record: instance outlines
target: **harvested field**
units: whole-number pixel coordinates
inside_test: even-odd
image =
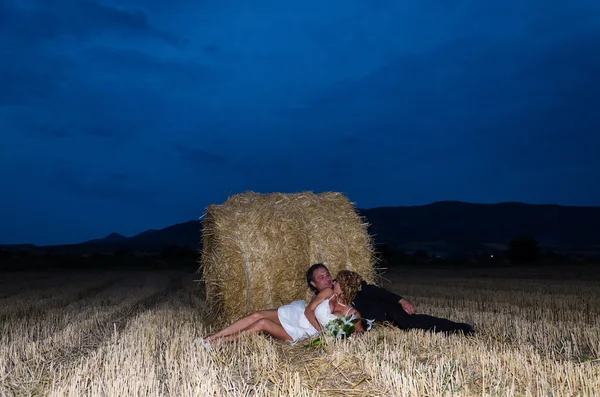
[[[474,338],[448,336],[380,327],[370,333],[348,341],[330,341],[322,347],[306,347],[306,342],[292,346],[259,335],[206,351],[193,343],[194,338],[209,333],[203,293],[193,281],[198,275],[182,272],[141,272],[0,274],[0,396],[83,396],[144,395],[169,396],[192,395],[279,395],[310,396],[314,395],[475,396],[594,396],[600,394],[600,294],[598,277],[572,277],[572,270],[564,271],[564,276],[552,277],[510,269],[497,269],[486,273],[429,270],[425,271],[405,270],[386,274],[389,287],[414,302],[419,312],[472,323],[479,332]]]

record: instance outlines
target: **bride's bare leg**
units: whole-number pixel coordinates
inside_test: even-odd
[[[219,342],[226,342],[234,340],[239,338],[243,334],[251,334],[263,332],[267,333],[276,338],[280,340],[286,340],[291,341],[292,337],[287,333],[283,327],[279,322],[275,322],[267,318],[263,318],[234,334],[227,335],[219,339]]]
[[[206,336],[206,340],[211,341],[218,339],[223,338],[230,335],[236,334],[248,327],[252,324],[257,322],[262,319],[266,319],[277,324],[281,326],[277,313],[277,309],[271,309],[256,312],[237,321],[214,334],[207,337]]]

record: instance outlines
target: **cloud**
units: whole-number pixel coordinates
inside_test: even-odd
[[[87,134],[96,137],[102,138],[106,138],[123,139],[123,133],[116,129],[111,128],[95,127],[90,127],[92,128],[87,128],[82,131]]]
[[[135,184],[140,182],[133,176],[125,172],[109,170],[99,171],[83,170],[73,164],[63,161],[55,161],[50,167],[48,173],[48,181],[54,186],[72,194],[89,198],[96,198],[142,204],[147,203],[152,194],[152,188],[148,187],[140,187]]]
[[[524,42],[516,39],[497,39],[481,36],[467,36],[448,41],[434,50],[418,54],[405,54],[362,78],[335,83],[315,98],[303,115],[315,112],[337,116],[342,113],[365,126],[382,119],[389,123],[428,125],[431,121],[433,126],[447,128],[450,121],[452,126],[463,125],[468,121],[480,125],[487,117],[500,115],[505,116],[530,106],[545,106],[555,102],[566,106],[587,97],[592,103],[600,90],[600,82],[593,78],[600,64],[600,56],[596,50],[600,44],[600,31],[594,31],[544,45]],[[437,120],[427,120],[434,113]]]
[[[226,158],[220,154],[201,148],[194,147],[190,147],[182,145],[176,144],[173,148],[183,161],[190,165],[194,167],[205,167],[208,165],[217,165],[222,164],[226,162]]]
[[[8,107],[4,117],[0,119],[0,128],[4,125],[13,141],[34,143],[34,147],[42,146],[57,151],[68,152],[66,144],[72,149],[93,145],[98,151],[123,145],[130,142],[135,131],[129,131],[125,122],[117,120],[116,110],[111,106],[100,106],[96,103],[82,99],[80,104],[74,104],[57,95],[34,104],[30,98],[27,106]],[[109,145],[98,146],[101,142]]]
[[[206,45],[202,48],[205,53],[212,54],[216,53],[219,51],[219,47],[215,45]]]
[[[150,44],[138,39],[157,39],[169,45],[157,48],[156,43],[152,43],[152,49],[159,52],[182,42],[176,35],[152,24],[146,13],[138,10],[134,11],[106,5],[98,1],[49,0],[31,3],[11,1],[0,7],[0,100],[0,106],[20,106],[42,101],[69,87],[82,85],[82,81],[98,76],[98,73],[89,73],[91,62],[104,62],[105,68],[111,68],[110,73],[118,75],[126,71],[123,66],[145,71],[144,77],[152,73],[156,76],[171,70],[170,79],[180,72],[185,72],[180,80],[191,77],[193,70],[176,69],[177,62],[159,64],[156,57],[146,56],[139,50],[123,50],[110,52],[110,45],[124,46],[135,44],[137,48],[146,48]],[[112,55],[112,65],[108,60]]]
[[[4,29],[24,40],[35,42],[67,35],[78,37],[87,37],[93,35],[105,33],[113,33],[129,36],[143,36],[160,40],[170,45],[176,45],[186,42],[173,33],[155,26],[150,22],[148,17],[142,10],[127,10],[92,1],[80,0],[48,0],[37,3],[37,7],[30,7],[8,6],[0,16],[3,21]]]
[[[63,138],[70,138],[74,137],[74,134],[66,128],[60,127],[55,127],[51,125],[47,124],[40,127],[38,131],[40,136],[47,137],[62,139]]]
[[[2,88],[0,91],[0,106],[16,105],[21,104],[25,98],[36,97],[41,97],[45,95],[48,90],[48,82],[44,80],[41,76],[30,70],[24,69],[19,70],[0,64],[0,85]]]
[[[136,49],[125,49],[103,46],[94,46],[83,51],[86,69],[92,68],[98,71],[99,76],[118,76],[131,85],[139,84],[154,85],[159,81],[173,89],[184,90],[188,89],[196,90],[201,86],[207,87],[213,86],[218,77],[223,77],[213,68],[193,60],[175,60],[152,55]]]
[[[66,77],[64,73],[67,64],[66,60],[59,57],[47,57],[41,54],[37,57],[32,53],[26,53],[20,54],[10,51],[11,56],[4,57],[0,56],[0,88],[0,106],[8,106],[23,105],[33,101],[46,98],[54,91],[59,88],[62,82]]]
[[[132,50],[96,45],[82,51],[73,51],[68,56],[54,56],[42,51],[31,51],[12,59],[0,58],[0,86],[0,106],[5,106],[2,114],[6,124],[12,126],[14,133],[42,136],[46,133],[49,138],[65,138],[66,134],[54,134],[59,130],[68,131],[71,136],[89,136],[95,138],[111,139],[122,143],[142,133],[151,137],[165,129],[172,130],[188,125],[213,106],[208,93],[216,87],[223,75],[196,61],[179,60],[152,55],[137,49]]]
[[[331,161],[325,167],[338,175],[335,180],[343,180],[342,169],[356,175],[376,175],[379,180],[390,178],[412,186],[419,186],[420,182],[410,175],[420,175],[443,188],[445,181],[456,181],[456,176],[483,189],[514,186],[516,180],[539,177],[545,173],[556,176],[555,184],[572,183],[578,171],[600,167],[600,160],[593,152],[600,144],[600,137],[590,132],[600,130],[600,81],[594,77],[600,69],[600,31],[589,22],[585,27],[564,25],[564,31],[549,38],[545,36],[469,34],[453,38],[426,51],[401,53],[386,64],[363,77],[336,82],[308,100],[308,106],[290,112],[293,128],[314,135],[322,147],[336,147],[335,152],[320,150]],[[355,151],[354,140],[343,137],[361,136],[364,140]],[[459,185],[454,184],[446,189],[454,195]]]

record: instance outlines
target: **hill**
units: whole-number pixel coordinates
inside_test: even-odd
[[[484,246],[503,247],[513,238],[519,235],[528,235],[534,237],[546,248],[557,250],[585,250],[600,251],[600,207],[579,207],[552,205],[537,205],[521,203],[479,204],[453,201],[444,201],[421,206],[382,207],[358,210],[370,225],[370,231],[378,244],[385,244],[391,248],[409,250],[424,249],[430,251],[457,252],[480,248]],[[118,249],[142,252],[159,252],[168,246],[179,245],[199,250],[201,238],[201,222],[195,220],[174,225],[158,230],[151,229],[131,237],[113,233],[106,237],[77,244],[39,247],[27,245],[0,246],[5,249],[35,252],[88,253],[111,253]]]
[[[477,247],[487,243],[506,244],[513,238],[520,235],[534,236],[543,246],[556,249],[580,249],[591,246],[600,246],[600,207],[579,207],[552,205],[537,205],[518,203],[479,204],[445,201],[422,206],[398,207],[383,207],[359,211],[371,225],[370,229],[377,242],[399,248],[411,243],[426,242],[436,242],[454,249]]]
[[[112,233],[107,236],[103,238],[99,239],[90,240],[83,243],[81,244],[95,244],[112,243],[124,242],[128,238],[118,233]]]

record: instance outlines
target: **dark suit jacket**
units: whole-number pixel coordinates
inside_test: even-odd
[[[357,294],[353,301],[353,305],[364,319],[373,319],[378,322],[386,321],[388,318],[387,313],[391,310],[398,310],[398,308],[403,309],[398,304],[399,300],[403,298],[399,295],[394,293],[383,288],[368,284],[363,281],[361,285],[361,289]]]

